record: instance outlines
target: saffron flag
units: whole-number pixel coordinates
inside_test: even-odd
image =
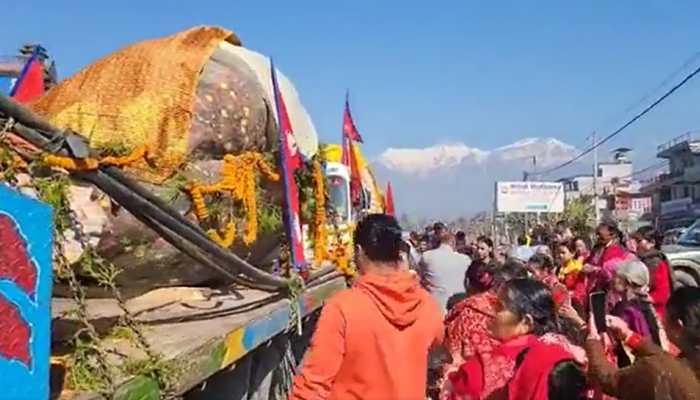
[[[21,103],[27,103],[44,94],[44,76],[43,65],[35,52],[29,59],[23,68],[20,75],[11,90],[10,95],[13,99]]]
[[[300,219],[299,193],[295,178],[295,172],[302,167],[302,159],[294,137],[290,119],[279,87],[273,62],[271,61],[271,73],[274,97],[278,119],[279,134],[280,161],[282,172],[282,179],[285,196],[285,206],[286,228],[290,250],[290,263],[297,271],[301,271],[306,265],[303,246]]]
[[[356,205],[360,205],[363,186],[362,185],[362,180],[356,153],[355,145],[351,139],[347,139],[348,154],[350,175],[350,194],[352,203]]]
[[[393,216],[395,215],[395,211],[394,207],[393,196],[392,187],[390,182],[388,182],[386,191],[385,196],[385,214]]]

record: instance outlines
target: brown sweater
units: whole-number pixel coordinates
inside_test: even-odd
[[[605,393],[623,400],[700,400],[700,381],[697,375],[700,371],[695,371],[686,360],[674,358],[652,342],[646,338],[634,352],[637,358],[634,364],[628,367],[620,369],[613,365],[606,359],[601,341],[588,340],[585,347],[589,358],[589,374],[591,379],[600,386]]]

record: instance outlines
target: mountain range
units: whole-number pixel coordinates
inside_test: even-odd
[[[463,143],[440,144],[424,148],[388,148],[374,160],[373,167],[377,178],[382,182],[391,181],[394,192],[394,198],[398,212],[421,217],[448,218],[473,214],[480,211],[488,210],[492,207],[494,182],[498,180],[522,180],[524,171],[550,167],[567,160],[576,155],[578,151],[575,147],[554,138],[533,137],[523,139],[508,145],[488,150],[471,147]],[[576,164],[557,172],[556,177],[583,170],[583,165]]]

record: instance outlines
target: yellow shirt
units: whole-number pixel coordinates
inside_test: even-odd
[[[565,279],[567,275],[574,274],[581,272],[583,265],[582,261],[577,259],[573,259],[566,262],[562,268],[559,273],[559,279],[561,280]]]

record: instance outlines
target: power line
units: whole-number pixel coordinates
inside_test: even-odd
[[[665,87],[689,67],[695,64],[700,57],[700,51],[693,54],[677,68],[664,78],[658,85],[647,91],[644,95],[620,112],[612,115],[601,122],[598,126],[602,128],[615,121],[618,117],[621,119],[633,110],[644,103],[656,93]],[[577,148],[582,147],[591,139],[592,135],[588,135],[584,140]]]
[[[684,63],[665,78],[656,86],[649,91],[636,101],[624,109],[621,113],[617,114],[621,117],[625,116],[634,109],[646,102],[656,93],[665,87],[685,71],[691,66],[694,65],[700,56],[700,50],[690,56]],[[616,116],[611,116],[604,121],[601,127],[606,125],[616,119]]]
[[[626,123],[619,128],[573,158],[557,166],[536,173],[532,173],[529,175],[542,175],[547,174],[572,164],[586,155],[590,153],[595,149],[619,134],[653,109],[680,88],[697,75],[700,71],[700,67],[698,67],[681,81],[669,90]]]

